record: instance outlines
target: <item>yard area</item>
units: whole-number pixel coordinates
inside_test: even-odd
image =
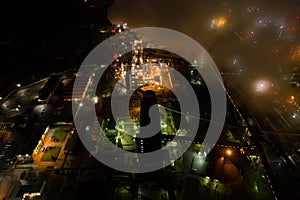
[[[52,162],[56,161],[60,152],[61,148],[62,147],[50,147],[52,146],[46,148],[44,153],[41,159],[41,161],[45,161]]]
[[[69,132],[64,129],[56,129],[55,131],[54,129],[53,137],[52,135],[51,141],[60,142],[64,142],[65,139],[68,133]]]

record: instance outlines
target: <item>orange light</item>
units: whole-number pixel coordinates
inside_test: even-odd
[[[217,27],[220,28],[224,26],[226,22],[226,19],[223,17],[219,17],[217,20]]]
[[[229,157],[232,153],[233,152],[229,149],[228,150],[227,148],[226,153]]]
[[[290,95],[289,102],[293,103],[295,101],[295,97],[292,95],[291,97]]]
[[[295,97],[293,95],[289,98],[293,101],[295,100]]]
[[[213,19],[211,22],[211,28],[217,29],[221,29],[222,28],[226,25],[227,21],[225,17],[220,17]]]

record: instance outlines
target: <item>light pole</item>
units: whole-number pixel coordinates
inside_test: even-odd
[[[226,149],[224,156],[223,163],[223,167],[225,164],[225,160],[226,158],[231,156],[232,154],[232,150],[230,149]]]
[[[224,169],[225,165],[225,161],[227,157],[228,159],[232,154],[232,150],[230,149],[226,149],[223,157],[223,161],[222,174],[222,178],[224,179],[223,175],[224,177],[224,173],[225,167]]]

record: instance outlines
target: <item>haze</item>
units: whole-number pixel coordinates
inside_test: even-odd
[[[295,1],[208,1],[191,0],[189,1],[179,0],[153,0],[149,1],[143,0],[116,0],[109,11],[109,18],[115,24],[127,22],[130,28],[149,26],[156,26],[168,28],[176,30],[188,35],[200,43],[210,54],[221,71],[239,72],[240,73],[245,72],[249,75],[277,78],[283,74],[287,73],[291,73],[295,65],[295,58],[291,59],[292,53],[296,49],[299,42],[300,18],[300,4]],[[217,23],[219,19],[224,20],[224,24],[217,24],[213,24],[213,20]]]

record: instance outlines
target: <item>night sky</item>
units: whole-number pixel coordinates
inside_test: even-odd
[[[280,82],[282,75],[290,74],[300,69],[300,1],[261,1],[255,0],[235,1],[231,0],[227,1],[213,0],[207,1],[191,0],[187,1],[181,0],[117,0],[113,1],[105,0],[96,0],[96,5],[103,5],[110,1],[111,5],[107,12],[108,18],[114,24],[127,22],[129,28],[152,26],[174,29],[188,35],[197,41],[206,49],[222,72],[232,72],[245,74],[253,79],[270,79],[274,82]],[[54,0],[52,1],[22,1],[17,3],[10,1],[2,2],[0,9],[1,31],[0,35],[1,43],[11,40],[14,46],[10,47],[1,46],[1,62],[8,72],[2,76],[2,87],[6,89],[7,82],[25,80],[36,80],[39,74],[46,76],[52,71],[63,71],[59,64],[52,61],[54,57],[65,55],[65,65],[72,66],[77,57],[77,66],[82,61],[85,55],[82,51],[94,38],[87,28],[82,33],[74,27],[79,27],[83,24],[101,26],[105,20],[106,11],[94,9],[84,10],[82,6],[84,1],[78,0]]]
[[[96,7],[87,9],[88,6],[81,0],[50,0],[42,1],[31,0],[27,1],[2,1],[0,8],[0,22],[1,26],[0,37],[0,47],[1,69],[5,69],[5,73],[0,73],[0,96],[7,95],[11,90],[15,89],[15,85],[18,83],[25,85],[40,79],[47,77],[52,73],[57,73],[81,64],[87,52],[92,48],[91,41],[95,40],[95,33],[98,27],[106,27],[110,23],[106,16],[107,14],[105,9]],[[93,25],[95,29],[89,28]]]
[[[283,74],[292,72],[300,58],[290,58],[300,42],[300,5],[299,1],[252,1],[248,0],[242,1],[223,1],[217,0],[207,1],[191,0],[187,1],[183,0],[153,0],[149,1],[143,0],[116,0],[115,4],[109,9],[109,18],[114,24],[127,22],[129,27],[156,26],[168,28],[176,30],[186,34],[200,43],[210,54],[220,69],[224,71],[247,72],[255,76],[268,77],[277,77]],[[214,19],[216,24],[220,19],[224,20],[224,24],[220,27],[212,22]]]

